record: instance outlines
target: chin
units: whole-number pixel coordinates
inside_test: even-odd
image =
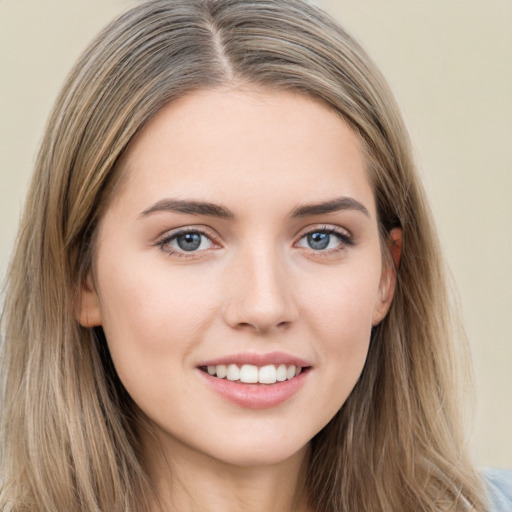
[[[246,446],[234,447],[218,457],[213,457],[217,460],[220,460],[226,464],[242,468],[261,467],[279,465],[296,458],[302,459],[309,452],[309,442],[304,445],[294,448],[286,446],[278,446],[274,445],[265,446],[257,443],[253,446]]]
[[[303,457],[309,448],[310,436],[293,436],[288,433],[272,433],[270,429],[266,432],[259,432],[255,429],[248,435],[235,435],[231,432],[228,432],[223,442],[214,443],[204,451],[213,458],[234,466],[245,467],[266,466],[279,464],[296,457]]]

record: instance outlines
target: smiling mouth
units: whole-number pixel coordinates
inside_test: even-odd
[[[213,377],[230,381],[249,384],[273,384],[293,379],[310,368],[292,365],[281,364],[277,365],[272,364],[263,366],[258,366],[250,364],[236,365],[238,364],[230,364],[224,365],[202,366],[198,368]]]

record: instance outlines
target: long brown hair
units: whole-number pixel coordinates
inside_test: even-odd
[[[459,384],[468,385],[465,350],[453,322],[438,242],[399,111],[385,81],[360,45],[322,11],[303,0],[156,0],[135,7],[111,23],[92,42],[70,74],[56,102],[43,139],[9,271],[3,318],[1,452],[2,480],[0,507],[4,511],[133,512],[143,510],[151,489],[140,453],[136,431],[141,415],[119,381],[105,346],[101,329],[84,329],[75,319],[74,310],[81,281],[91,268],[96,226],[118,182],[116,163],[136,133],[163,105],[193,90],[235,83],[303,93],[325,102],[345,119],[362,140],[375,194],[385,257],[387,232],[398,225],[403,229],[404,242],[394,301],[385,320],[373,331],[366,367],[351,395],[330,423],[313,439],[308,479],[311,508],[316,511],[484,511],[483,485],[467,458],[459,408]]]

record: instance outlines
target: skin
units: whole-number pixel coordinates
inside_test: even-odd
[[[309,441],[337,412],[356,383],[365,362],[372,327],[384,319],[394,292],[394,270],[382,262],[375,203],[358,137],[333,110],[305,96],[285,92],[224,88],[194,92],[166,106],[151,120],[131,144],[121,160],[122,183],[100,222],[93,272],[83,287],[78,316],[83,326],[103,326],[112,357],[121,380],[150,423],[153,436],[141,430],[147,463],[162,503],[178,510],[226,511],[307,510],[303,488]],[[209,388],[198,366],[201,362],[240,353],[264,354],[278,350],[306,360],[311,365],[302,386],[291,398],[274,407],[254,409],[237,405]],[[167,198],[215,203],[232,212],[228,218],[158,209],[147,212]],[[328,202],[341,197],[352,199],[350,207],[324,213],[292,214],[305,205]],[[197,251],[181,251],[175,233],[180,228],[207,233]],[[326,249],[312,248],[307,233],[319,233],[330,242]]]

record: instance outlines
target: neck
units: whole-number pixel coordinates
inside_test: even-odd
[[[278,510],[284,512],[308,512],[305,486],[309,447],[305,447],[285,460],[266,465],[234,465],[211,457],[178,443],[157,442],[153,437],[153,441],[144,443],[144,453],[150,478],[155,485],[157,503],[153,508],[154,512],[261,512],[271,510]]]

